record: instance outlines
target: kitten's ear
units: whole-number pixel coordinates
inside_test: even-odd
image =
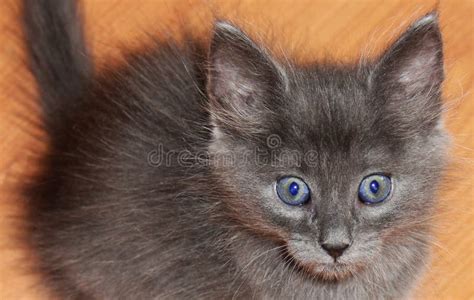
[[[282,85],[281,76],[278,67],[267,53],[254,42],[242,31],[228,22],[219,21],[215,25],[209,53],[209,68],[207,90],[210,102],[210,111],[216,126],[223,131],[244,134],[252,134],[261,129],[261,119],[269,111],[269,103],[277,97],[271,96],[277,94]]]
[[[422,131],[431,130],[437,123],[441,114],[442,107],[441,98],[441,85],[444,78],[443,65],[442,39],[438,24],[438,15],[433,12],[421,18],[412,24],[409,28],[385,53],[379,61],[371,77],[370,85],[375,93],[375,100],[383,104],[385,117],[394,125],[400,134],[410,135]]]

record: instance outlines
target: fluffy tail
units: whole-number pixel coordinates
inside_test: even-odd
[[[77,106],[90,80],[92,71],[92,62],[85,44],[81,19],[79,15],[76,0],[23,0],[23,18],[24,32],[27,44],[29,66],[38,84],[43,112],[45,117],[46,127],[50,132],[56,130],[60,125]]]

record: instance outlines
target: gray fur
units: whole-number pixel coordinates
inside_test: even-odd
[[[407,296],[427,261],[430,239],[430,216],[433,211],[435,190],[443,165],[447,139],[441,124],[441,84],[443,80],[442,43],[436,14],[432,13],[416,22],[378,59],[364,65],[317,63],[300,66],[280,62],[233,24],[220,21],[216,23],[209,50],[192,39],[183,44],[157,42],[155,47],[130,56],[123,67],[95,75],[90,70],[90,63],[72,1],[41,0],[42,6],[35,1],[25,1],[26,28],[32,71],[40,85],[46,126],[51,138],[50,155],[44,159],[44,171],[27,190],[31,200],[29,241],[40,256],[39,270],[52,290],[65,299],[395,299]],[[377,205],[365,205],[357,198],[357,188],[363,177],[376,171],[392,175],[395,187],[389,200]],[[299,207],[285,205],[274,192],[275,182],[281,175],[293,175],[304,179],[311,189],[311,202]],[[345,242],[351,245],[336,261],[320,247],[324,241]],[[43,21],[47,19],[72,30],[52,31]],[[156,157],[163,152],[176,154],[165,163]],[[64,68],[66,57],[72,57],[72,68]],[[284,152],[296,154],[282,164]],[[229,157],[233,158],[231,164],[222,163]],[[62,47],[79,43],[80,47]]]

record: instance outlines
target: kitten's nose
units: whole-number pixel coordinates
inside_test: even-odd
[[[349,247],[349,244],[345,243],[324,243],[320,245],[327,253],[335,259],[336,259],[342,255],[345,250]]]

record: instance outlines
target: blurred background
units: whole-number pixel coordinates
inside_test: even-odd
[[[125,53],[145,47],[153,36],[173,35],[179,38],[180,28],[184,27],[203,37],[208,37],[213,19],[217,17],[233,20],[258,40],[264,41],[279,56],[295,57],[301,63],[313,61],[329,56],[341,61],[351,61],[378,55],[412,20],[434,9],[438,8],[445,46],[446,81],[444,87],[447,126],[453,137],[452,160],[439,193],[439,206],[434,221],[436,239],[433,243],[432,262],[414,295],[415,299],[474,299],[474,97],[472,93],[474,61],[473,54],[474,29],[473,18],[473,0],[432,1],[324,0],[268,1],[200,0],[86,0],[81,2],[85,20],[87,36],[99,70],[121,64]],[[34,82],[25,69],[22,39],[18,22],[19,2],[15,0],[1,0],[0,5],[0,274],[0,299],[49,299],[31,268],[34,263],[34,254],[16,239],[22,230],[24,200],[19,193],[20,181],[37,169],[36,158],[45,153],[47,138],[36,124],[40,123]]]

